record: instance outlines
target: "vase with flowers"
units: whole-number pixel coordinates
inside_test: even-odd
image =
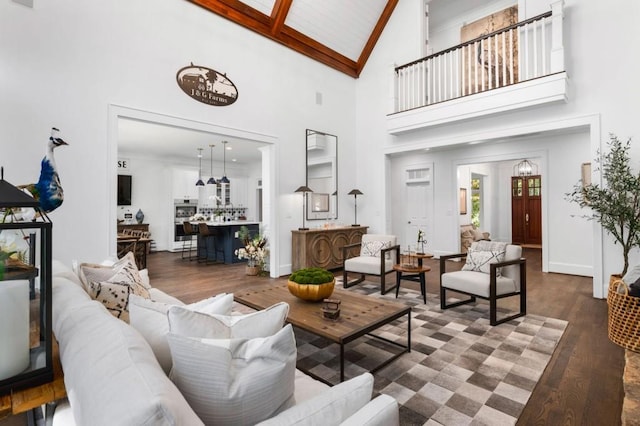
[[[263,269],[265,261],[268,255],[267,242],[267,238],[258,234],[251,236],[248,227],[244,226],[240,228],[238,238],[243,242],[244,246],[234,251],[238,259],[247,259],[247,275],[256,275]]]
[[[418,229],[417,242],[417,254],[423,254],[425,253],[424,246],[426,245],[427,241],[424,236],[424,231],[420,229]]]

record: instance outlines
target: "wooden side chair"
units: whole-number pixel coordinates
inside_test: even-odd
[[[343,246],[343,287],[346,288],[356,285],[364,281],[366,275],[374,275],[380,277],[381,289],[381,294],[384,294],[396,287],[398,283],[393,287],[387,288],[386,283],[386,275],[394,271],[393,266],[400,263],[400,247],[397,243],[397,238],[393,235],[369,234],[364,234],[360,243],[352,244]],[[360,274],[358,278],[351,281],[348,280],[348,272]],[[354,257],[348,257],[354,248],[360,248],[359,255]]]
[[[488,300],[490,305],[490,325],[494,326],[519,317],[526,315],[526,259],[522,258],[522,247],[515,245],[485,241],[480,241],[472,244],[467,253],[440,256],[440,291],[441,309],[446,309],[477,301],[476,297]],[[520,296],[520,312],[497,319],[497,300],[513,296]],[[446,260],[467,257],[467,262],[461,271],[446,272]],[[447,304],[447,291],[452,291],[470,296],[466,299]],[[503,256],[498,255],[500,245],[504,247]]]

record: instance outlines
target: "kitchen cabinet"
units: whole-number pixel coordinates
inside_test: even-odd
[[[248,201],[248,179],[244,178],[245,179],[234,179],[233,184],[233,191],[231,191],[230,198],[232,204],[236,207],[247,207]]]
[[[173,199],[199,199],[200,193],[199,189],[203,187],[197,187],[195,184],[198,178],[198,170],[176,169],[178,168],[172,170],[172,189]]]
[[[204,222],[213,238],[203,238],[202,234],[198,234],[198,257],[201,259],[206,259],[214,261],[223,262],[226,264],[245,262],[246,260],[238,258],[235,253],[236,250],[244,246],[244,242],[238,237],[241,227],[247,227],[251,236],[259,235],[259,223],[255,222],[239,221],[231,222]],[[193,222],[194,227],[198,228],[200,223]]]

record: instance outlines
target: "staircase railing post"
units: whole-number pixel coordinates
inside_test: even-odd
[[[398,75],[396,72],[396,63],[392,63],[390,71],[391,72],[389,96],[389,109],[390,109],[389,113],[394,113],[399,111],[398,104]]]

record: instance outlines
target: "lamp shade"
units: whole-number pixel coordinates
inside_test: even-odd
[[[293,192],[299,193],[301,192],[304,193],[309,192],[313,192],[308,186],[304,185],[302,186],[301,186]]]
[[[359,195],[363,195],[363,193],[358,189],[352,189],[348,194],[348,195],[352,195],[356,196]]]

